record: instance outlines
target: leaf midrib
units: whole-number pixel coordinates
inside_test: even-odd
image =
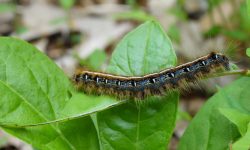
[[[147,64],[146,59],[148,53],[147,50],[148,52],[149,42],[150,36],[148,35],[150,35],[152,30],[152,26],[150,26],[150,28],[148,30],[146,40],[146,44],[144,49],[143,60],[143,64],[141,70],[143,70],[143,74],[146,74],[150,72],[146,72],[145,69],[146,68],[148,68]]]

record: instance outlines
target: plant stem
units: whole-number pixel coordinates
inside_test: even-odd
[[[209,76],[209,78],[220,77],[221,76],[236,75],[250,76],[250,70],[235,70],[231,71],[218,73],[212,74],[214,75]]]

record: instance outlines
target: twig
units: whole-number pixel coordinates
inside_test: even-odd
[[[250,70],[234,70],[232,71],[224,72],[212,74],[212,75],[208,77],[210,78],[218,77],[222,76],[235,75],[239,75],[250,76]]]

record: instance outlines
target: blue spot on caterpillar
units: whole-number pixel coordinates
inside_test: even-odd
[[[169,91],[179,89],[186,88],[182,86],[189,83],[193,83],[201,78],[206,76],[210,73],[219,70],[229,70],[229,59],[225,56],[219,53],[213,52],[205,56],[199,58],[191,62],[186,63],[173,68],[163,70],[159,72],[136,77],[132,76],[122,76],[105,73],[94,72],[90,71],[83,71],[79,73],[74,76],[74,80],[77,85],[79,89],[87,93],[94,94],[103,95],[101,94],[111,95],[121,99],[127,98],[132,99],[143,99],[150,96],[155,95],[163,95]]]

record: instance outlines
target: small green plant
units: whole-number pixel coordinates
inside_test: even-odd
[[[165,150],[168,144],[174,129],[178,108],[178,103],[179,95],[177,91],[161,98],[153,97],[148,100],[151,102],[141,105],[129,100],[119,101],[107,96],[93,96],[75,91],[73,85],[60,69],[52,61],[33,46],[23,41],[14,38],[2,37],[0,39],[0,125],[3,130],[12,135],[32,144],[35,148],[45,150],[53,149],[68,150],[88,149],[93,150],[125,149],[149,150],[154,149],[161,150]],[[249,138],[250,94],[248,91],[250,87],[250,77],[245,76],[240,78],[225,88],[220,89],[214,96],[210,98],[206,104],[192,121],[180,141],[179,150],[190,149],[197,149],[201,150],[205,149],[216,150],[229,149],[231,143],[235,149],[240,149],[241,143],[243,143],[244,147],[250,146]],[[143,24],[127,35],[117,46],[112,56],[107,72],[122,75],[131,75],[136,76],[158,71],[164,68],[176,66],[177,60],[170,40],[157,22],[150,21]]]
[[[136,9],[134,9],[128,12],[120,13],[116,14],[112,17],[114,17],[114,19],[119,20],[131,20],[141,22],[150,21],[148,20],[152,20],[156,19],[152,16],[148,14],[144,11],[138,8]]]
[[[89,69],[98,71],[101,70],[101,66],[103,65],[107,58],[107,57],[106,53],[102,50],[98,49],[96,49],[89,57],[85,59],[81,59],[80,57],[76,55],[76,58],[79,60],[80,64],[80,65],[87,66],[88,69],[89,67]]]

